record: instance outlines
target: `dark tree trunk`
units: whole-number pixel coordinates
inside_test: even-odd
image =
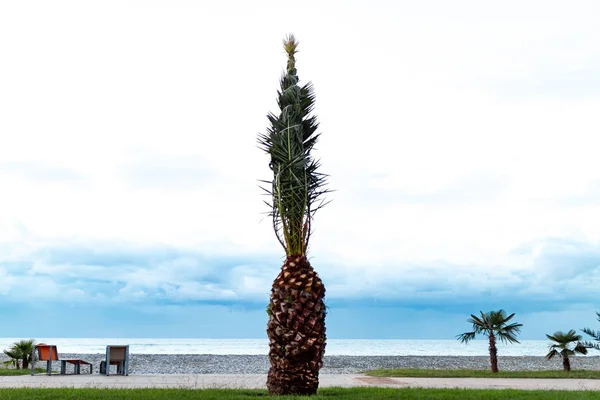
[[[27,356],[24,359],[23,357],[22,363],[23,369],[28,369],[28,364],[29,364]]]
[[[270,343],[269,357],[271,365],[267,380],[267,387],[271,395],[315,395],[319,384],[318,376],[322,363],[325,346],[325,308],[324,301],[325,289],[320,279],[304,256],[288,256],[279,275],[274,281],[268,310],[269,316],[267,331]]]
[[[564,371],[571,371],[570,362],[569,357],[566,355],[564,355],[562,356],[563,360],[563,367]]]
[[[499,372],[498,365],[497,353],[496,340],[494,335],[493,332],[490,332],[489,339],[489,349],[490,357],[491,369],[493,373],[495,373]]]

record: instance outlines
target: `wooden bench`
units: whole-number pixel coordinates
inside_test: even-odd
[[[34,346],[32,354],[31,371],[31,375],[34,375],[36,358],[36,351],[37,353],[37,361],[46,361],[46,371],[47,375],[51,375],[51,367],[52,361],[61,361],[61,366],[60,375],[66,375],[66,364],[69,363],[74,365],[74,374],[81,374],[81,365],[90,365],[90,374],[92,374],[93,369],[93,365],[89,362],[79,359],[65,359],[59,360],[57,346],[44,344],[39,344]]]
[[[100,362],[100,374],[110,375],[110,365],[117,365],[117,374],[124,375],[128,376],[129,366],[129,345],[108,345],[106,348],[106,359]]]

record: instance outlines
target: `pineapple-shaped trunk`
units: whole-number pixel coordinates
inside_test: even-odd
[[[273,284],[268,310],[269,318],[267,329],[270,350],[269,355],[271,366],[266,384],[270,394],[285,395],[289,394],[302,395],[315,395],[318,387],[318,374],[321,367],[325,348],[325,308],[324,301],[325,289],[323,283],[308,261],[305,256],[288,256],[280,273]]]

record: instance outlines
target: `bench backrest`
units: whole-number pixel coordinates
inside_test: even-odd
[[[111,363],[116,362],[125,361],[126,357],[126,352],[127,346],[111,346],[113,345],[107,347],[110,351],[110,359]]]
[[[56,345],[50,345],[40,344],[36,346],[38,354],[38,361],[58,361],[58,353]]]

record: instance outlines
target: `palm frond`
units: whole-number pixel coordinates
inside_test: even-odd
[[[555,332],[553,336],[547,335],[550,339],[559,343],[568,343],[580,341],[582,339],[581,335],[578,335],[575,330],[571,329],[566,333],[559,331]]]
[[[499,331],[498,333],[497,331],[497,335],[503,343],[520,343],[517,339],[514,332]]]
[[[506,312],[502,309],[498,310],[493,310],[487,313],[486,314],[488,320],[491,327],[495,327],[500,325],[505,321],[506,317]]]
[[[588,353],[588,349],[586,345],[585,347],[585,344],[581,342],[578,342],[573,350],[574,354],[575,353],[586,355]]]
[[[519,323],[512,323],[514,324],[506,325],[501,325],[499,328],[501,331],[512,334],[516,334],[520,333],[520,329],[523,325]]]
[[[491,319],[493,316],[493,312],[484,313],[483,311],[480,311],[481,319],[483,323],[482,327],[486,329],[491,329],[492,327],[492,323]]]
[[[458,340],[463,343],[467,343],[472,340],[475,339],[476,335],[476,332],[472,331],[474,332],[468,332],[458,335],[457,336],[457,340]]]
[[[312,230],[311,222],[316,211],[325,205],[324,195],[330,191],[326,188],[327,176],[319,172],[320,163],[312,157],[311,152],[319,137],[317,130],[319,125],[315,116],[310,116],[314,106],[315,97],[311,82],[300,87],[295,64],[295,55],[298,43],[292,34],[284,40],[284,47],[288,55],[287,69],[280,81],[281,88],[277,100],[280,111],[279,116],[272,113],[267,114],[270,125],[265,134],[259,134],[258,140],[259,146],[271,157],[269,165],[273,173],[273,180],[265,182],[269,185],[261,187],[272,197],[270,214],[273,219],[273,227],[277,237],[288,255],[305,255]]]
[[[579,341],[581,340],[582,336],[577,334],[577,332],[573,329],[571,329],[568,333],[567,331],[567,336],[571,339]]]
[[[546,337],[550,340],[557,342],[558,342],[558,339],[556,338],[557,337],[552,335],[546,334]]]
[[[514,317],[515,313],[512,313],[512,314],[505,318],[504,319],[504,323],[506,323]],[[504,315],[505,311],[504,310],[500,310]]]
[[[471,314],[467,321],[473,325],[473,332],[469,332],[473,337],[477,334],[481,334],[489,337],[493,334],[498,336],[501,341],[507,343],[519,343],[516,337],[520,332],[522,324],[514,323],[507,325],[506,322],[513,318],[515,314],[507,316],[505,310],[501,309],[496,311],[490,311],[486,313],[480,310],[480,315],[478,316]],[[458,339],[462,341],[467,341],[472,339],[472,337],[468,335],[467,340],[464,339],[466,334],[458,335]]]
[[[553,349],[546,355],[546,359],[549,360],[558,355],[560,353],[555,349]]]
[[[466,321],[473,325],[473,329],[478,333],[485,329],[486,325],[485,321],[476,316],[472,314],[471,313],[471,317]]]
[[[21,359],[23,355],[22,356],[22,352],[19,351],[14,349],[6,349],[8,350],[3,350],[3,353],[7,356],[12,359]]]

